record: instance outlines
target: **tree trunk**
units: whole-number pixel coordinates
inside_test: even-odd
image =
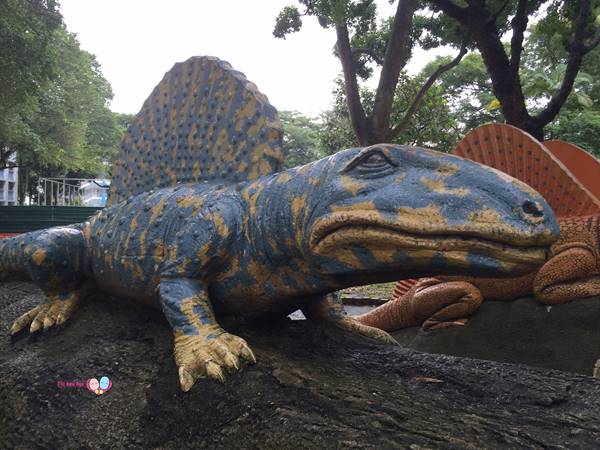
[[[387,46],[374,102],[373,112],[370,118],[369,140],[371,144],[386,142],[391,139],[391,132],[390,121],[394,97],[400,72],[406,64],[410,50],[410,35],[412,27],[412,20],[417,4],[416,0],[399,0],[390,37]]]
[[[518,70],[514,71],[511,70],[510,62],[500,38],[500,34],[496,25],[488,22],[484,10],[476,14],[472,13],[470,17],[470,28],[492,82],[492,86],[494,94],[501,104],[501,110],[507,122],[529,132],[526,128],[529,124],[531,117],[527,111],[519,77]]]
[[[345,84],[345,89],[350,118],[355,134],[360,145],[364,146],[370,144],[368,136],[367,123],[366,116],[361,102],[355,67],[347,27],[345,23],[336,26],[337,44],[338,51],[342,65]]]

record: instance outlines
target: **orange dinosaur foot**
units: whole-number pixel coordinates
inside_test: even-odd
[[[417,317],[422,318],[422,328],[426,330],[441,329],[462,326],[466,324],[470,315],[479,308],[483,300],[481,292],[472,283],[461,281],[440,281],[434,279],[437,283],[432,282],[425,284],[416,284],[412,300],[413,306],[413,314]]]
[[[538,272],[533,282],[535,296],[542,302],[549,305],[565,303],[582,298],[600,295],[600,269],[598,259],[591,246],[583,242],[568,244],[559,249],[555,249],[555,254]]]
[[[392,299],[387,303],[357,318],[363,324],[380,328],[389,331],[420,325],[426,330],[446,328],[465,325],[468,317],[481,305],[483,298],[480,291],[471,283],[459,281],[444,281],[434,278],[420,279],[403,297]]]

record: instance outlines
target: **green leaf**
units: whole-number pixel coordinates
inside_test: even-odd
[[[593,101],[586,93],[582,92],[576,92],[576,96],[579,103],[586,108],[591,108],[593,105]]]
[[[501,106],[501,102],[497,99],[496,98],[489,102],[489,104],[484,108],[488,111],[491,111],[499,109]]]

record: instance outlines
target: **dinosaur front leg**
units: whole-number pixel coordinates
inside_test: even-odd
[[[356,318],[362,323],[388,331],[394,331],[399,329],[421,325],[423,329],[438,329],[465,325],[468,316],[478,309],[483,300],[481,293],[475,286],[470,283],[461,281],[442,281],[435,278],[425,278],[420,280],[404,295],[398,298],[394,298],[385,304]]]
[[[256,363],[254,355],[245,341],[239,337],[225,332],[216,321],[205,287],[197,280],[178,278],[163,278],[160,282],[160,296],[162,308],[174,332],[174,355],[178,369],[180,384],[183,391],[188,391],[198,378],[205,377],[224,382],[224,371],[236,371],[240,369],[240,359],[244,359],[250,363]]]
[[[308,319],[328,322],[342,329],[371,338],[386,344],[398,345],[397,341],[385,331],[371,326],[365,325],[353,318],[348,316],[344,309],[340,296],[337,294],[334,293],[323,296],[301,310]]]
[[[555,250],[555,254],[538,272],[534,280],[534,294],[541,302],[550,305],[565,303],[582,298],[600,295],[600,276],[599,263],[591,247],[584,243],[569,244],[561,249]]]

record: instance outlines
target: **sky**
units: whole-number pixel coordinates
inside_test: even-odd
[[[154,87],[174,64],[195,55],[211,55],[227,61],[236,69],[244,73],[269,99],[278,110],[296,110],[310,116],[316,116],[332,104],[333,81],[341,72],[341,63],[331,52],[336,39],[334,30],[321,28],[314,17],[305,17],[302,30],[283,39],[277,39],[272,34],[276,16],[284,6],[297,4],[296,0],[169,0],[61,0],[61,9],[68,31],[76,33],[82,48],[95,55],[102,68],[103,75],[112,85],[114,96],[111,105],[112,111],[135,114]],[[410,64],[411,70],[419,70],[433,55],[418,51]],[[391,15],[396,8],[386,0],[379,0],[380,11]]]

